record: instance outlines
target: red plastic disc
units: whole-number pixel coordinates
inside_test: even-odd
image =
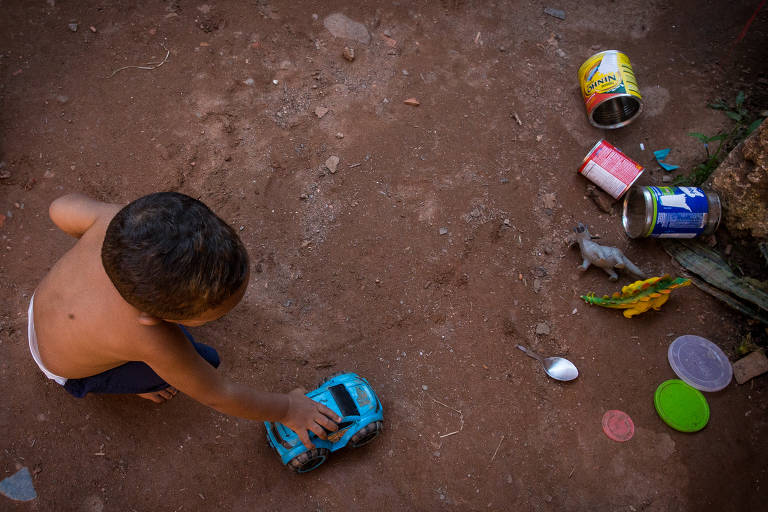
[[[602,427],[605,434],[611,439],[618,442],[623,442],[627,441],[633,437],[635,430],[634,424],[632,420],[627,414],[622,411],[616,410],[609,410],[604,415],[602,419]]]

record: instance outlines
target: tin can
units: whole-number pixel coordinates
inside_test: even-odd
[[[578,71],[579,82],[589,121],[595,127],[605,129],[614,129],[627,125],[639,116],[644,109],[644,105],[633,70],[627,55],[617,50],[608,50],[597,53],[586,60],[581,66]]]
[[[626,196],[623,206],[622,223],[625,231],[630,238],[648,237],[669,238],[693,238],[700,235],[709,235],[715,232],[721,219],[721,205],[719,197],[716,193],[693,187],[664,187],[647,186],[633,188]]]
[[[601,138],[587,154],[578,172],[596,184],[615,199],[620,198],[635,182],[643,172],[643,167],[625,155],[617,148]]]

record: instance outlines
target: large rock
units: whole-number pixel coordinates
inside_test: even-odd
[[[323,20],[324,27],[335,37],[348,39],[357,41],[366,45],[370,43],[371,37],[366,27],[361,23],[355,21],[340,13],[333,13]]]
[[[723,217],[722,222],[733,235],[751,236],[757,239],[768,240],[768,122],[764,121],[759,128],[742,143],[733,150],[714,172],[706,184],[719,194],[723,207]]]

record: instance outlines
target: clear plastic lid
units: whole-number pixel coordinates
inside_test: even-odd
[[[720,348],[710,341],[702,337],[694,335],[683,335],[674,340],[668,349],[668,360],[673,370],[679,378],[691,386],[702,391],[711,392],[719,391],[726,387],[732,379],[733,371],[730,361]]]

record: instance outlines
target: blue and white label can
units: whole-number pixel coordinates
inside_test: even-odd
[[[664,187],[648,186],[635,188],[625,197],[622,221],[626,232],[631,238],[646,237],[671,238],[692,238],[713,233],[719,224],[721,213],[719,197],[714,193],[694,187]]]

